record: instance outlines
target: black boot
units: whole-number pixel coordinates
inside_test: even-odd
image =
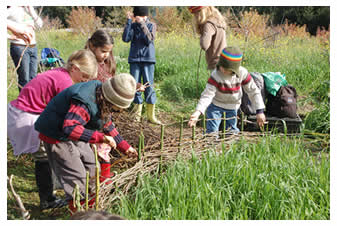
[[[38,189],[40,200],[40,209],[42,210],[52,208],[57,208],[66,205],[66,201],[65,203],[62,199],[60,199],[53,195],[53,187],[52,172],[49,165],[48,161],[35,161],[35,170],[36,182]]]

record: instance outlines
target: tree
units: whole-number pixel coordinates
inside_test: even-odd
[[[43,16],[47,16],[51,19],[59,18],[64,26],[65,24],[66,26],[66,19],[69,15],[72,9],[72,7],[70,6],[44,6],[41,15]]]

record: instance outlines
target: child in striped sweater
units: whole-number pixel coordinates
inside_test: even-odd
[[[196,111],[192,114],[188,123],[191,127],[195,125],[200,115],[206,113],[207,119],[216,119],[214,120],[207,120],[206,129],[206,133],[212,133],[217,132],[224,112],[226,112],[226,129],[236,133],[238,132],[236,116],[241,103],[242,93],[242,88],[244,89],[256,110],[256,117],[258,125],[262,127],[265,122],[264,108],[265,108],[260,91],[257,87],[247,69],[241,66],[242,57],[243,55],[241,51],[238,47],[227,47],[222,50],[216,69],[212,73],[200,98],[196,108]]]
[[[89,144],[96,144],[107,143],[111,148],[115,148],[132,158],[138,155],[135,149],[128,144],[117,131],[112,121],[111,114],[122,109],[128,108],[133,100],[136,90],[136,82],[130,74],[117,74],[103,83],[96,80],[76,84],[65,90],[52,99],[35,123],[35,128],[39,133],[40,139],[44,141],[44,144],[51,166],[56,173],[62,185],[71,210],[74,209],[71,201],[74,188],[77,183],[83,198],[85,193],[86,171],[88,171],[91,178],[95,175],[95,158],[94,153],[91,149]]]

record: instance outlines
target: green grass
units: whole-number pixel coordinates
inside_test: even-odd
[[[11,148],[11,146],[8,142],[7,159],[7,176],[14,175],[13,182],[14,190],[20,197],[27,211],[29,211],[30,219],[34,220],[41,219],[58,220],[65,219],[69,219],[69,215],[66,206],[60,209],[52,210],[44,210],[42,213],[39,209],[39,199],[38,192],[35,180],[34,163],[32,155],[28,154],[21,155],[20,157],[15,157]],[[10,191],[10,196],[7,195],[7,219],[10,220],[22,219],[18,205]],[[57,196],[62,197],[63,193],[58,191]],[[9,185],[8,188],[10,190]]]
[[[329,156],[322,155],[320,160],[312,156],[304,147],[300,139],[288,139],[273,137],[264,137],[256,144],[248,143],[244,139],[220,155],[211,150],[201,160],[194,157],[191,161],[178,160],[173,166],[168,168],[167,172],[158,178],[148,175],[141,178],[140,183],[134,190],[133,194],[121,199],[121,204],[111,210],[129,219],[140,219],[147,220],[151,219],[170,220],[219,220],[258,219],[280,220],[309,219],[330,219],[330,197],[329,187],[330,167]]]

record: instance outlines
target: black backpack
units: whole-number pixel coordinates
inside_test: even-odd
[[[297,94],[296,90],[293,86],[289,85],[285,85],[287,86],[281,86],[277,93],[276,97],[268,93],[267,99],[266,110],[266,114],[271,116],[275,116],[281,118],[287,117],[290,118],[296,118],[297,116],[296,112],[297,110]]]
[[[243,93],[241,101],[240,110],[246,114],[247,115],[255,115],[256,113],[255,109],[254,111],[251,103],[247,94],[244,90],[243,88],[242,90]],[[255,72],[250,72],[251,77],[252,75],[253,80],[258,88],[259,88],[261,92],[262,98],[265,104],[266,98],[266,92],[264,83],[264,79],[261,73]]]

